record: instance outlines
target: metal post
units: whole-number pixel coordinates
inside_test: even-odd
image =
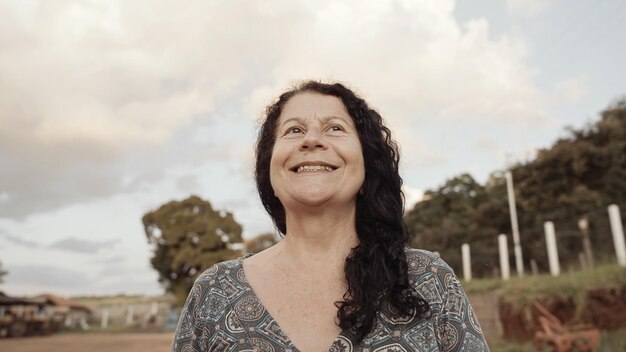
[[[507,236],[504,234],[500,234],[498,237],[499,252],[500,266],[501,276],[503,280],[508,280],[510,277],[509,258],[507,240]]]
[[[472,277],[471,266],[470,252],[470,248],[469,244],[465,243],[466,244],[462,244],[462,259],[463,267],[464,279],[467,281],[471,281]]]
[[[558,252],[556,242],[555,231],[553,223],[550,221],[544,222],[544,230],[546,238],[546,242],[548,255],[551,276],[558,276],[560,273],[560,267],[559,263]]]
[[[514,251],[516,266],[517,273],[519,277],[523,277],[524,272],[524,268],[522,252],[520,241],[520,236],[516,208],[515,196],[514,192],[512,174],[510,171],[507,171],[505,175],[507,186],[507,191],[510,215],[511,221],[512,231],[514,246]]]
[[[608,207],[608,210],[613,238],[618,264],[622,266],[626,266],[626,250],[624,237],[624,233],[621,220],[620,211],[618,205],[613,204]]]

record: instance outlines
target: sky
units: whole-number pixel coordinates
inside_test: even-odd
[[[545,148],[564,135],[566,126],[580,128],[598,119],[599,112],[626,93],[626,2],[615,0],[458,0],[372,1],[208,0],[179,2],[150,0],[124,1],[48,1],[18,0],[0,2],[0,155],[0,261],[8,273],[0,290],[13,295],[33,295],[47,291],[62,295],[157,294],[163,291],[149,262],[151,251],[140,220],[143,214],[171,200],[181,200],[195,194],[211,202],[215,208],[233,212],[247,239],[274,229],[258,200],[253,181],[254,140],[265,107],[284,91],[300,80],[315,79],[348,84],[381,113],[400,145],[408,209],[428,190],[436,188],[450,178],[467,171],[480,182],[515,162],[530,160],[539,148]]]

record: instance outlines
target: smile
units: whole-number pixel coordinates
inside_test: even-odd
[[[302,167],[298,167],[296,171],[297,173],[304,172],[308,172],[327,171],[331,171],[335,170],[331,167],[325,166],[300,166]]]
[[[339,168],[325,163],[301,163],[290,169],[292,171],[297,173],[314,172],[331,172]]]

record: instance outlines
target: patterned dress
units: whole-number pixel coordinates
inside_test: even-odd
[[[374,329],[358,344],[354,344],[345,332],[339,333],[327,352],[343,352],[360,351],[364,352],[441,351],[489,351],[477,319],[459,281],[450,267],[437,255],[424,250],[406,249],[410,283],[429,304],[431,312],[427,318],[399,317],[386,303],[379,311]],[[243,257],[214,265],[198,277],[183,309],[173,343],[172,352],[236,351],[265,352],[283,351],[294,352],[299,351],[284,333],[256,296],[246,280],[242,265]]]

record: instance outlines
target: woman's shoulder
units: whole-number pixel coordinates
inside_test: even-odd
[[[422,249],[408,248],[405,248],[409,275],[415,278],[419,278],[436,274],[435,276],[442,276],[441,274],[449,273],[454,275],[453,269],[440,257],[438,253]]]
[[[413,262],[426,263],[424,264],[440,266],[449,268],[449,266],[440,256],[438,252],[432,252],[427,250],[405,247],[405,253],[407,260],[410,264]]]
[[[432,261],[438,259],[436,258],[440,258],[438,253],[436,252],[432,252],[427,250],[407,247],[405,247],[405,251],[407,258],[407,259],[422,258]]]
[[[229,275],[235,274],[237,273],[237,269],[241,268],[241,261],[243,257],[238,258],[219,262],[211,266],[205,270],[196,278],[195,283],[196,285],[205,286],[210,286],[219,285],[219,280]]]

